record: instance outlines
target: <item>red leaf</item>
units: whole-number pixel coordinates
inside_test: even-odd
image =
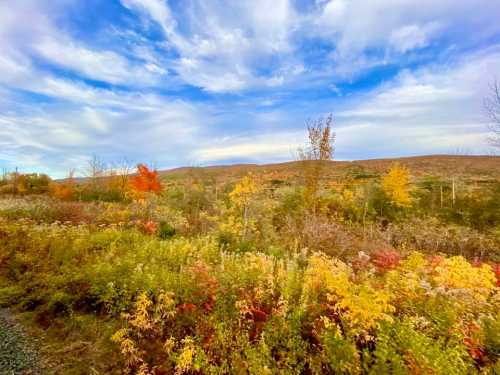
[[[191,303],[185,303],[178,306],[177,307],[177,311],[180,313],[189,313],[194,312],[197,308],[197,306]]]
[[[377,268],[379,272],[383,272],[392,269],[396,268],[400,261],[401,257],[399,253],[395,251],[391,250],[380,250],[382,251],[377,251],[372,254],[372,262]]]
[[[253,317],[253,320],[256,322],[263,322],[267,321],[267,319],[268,315],[264,312],[261,310],[255,309],[251,309],[250,311]]]

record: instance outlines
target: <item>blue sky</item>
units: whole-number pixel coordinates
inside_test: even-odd
[[[154,163],[159,168],[244,162],[278,162],[293,159],[297,148],[305,141],[305,120],[333,112],[337,137],[335,158],[345,160],[438,153],[489,153],[486,122],[481,103],[492,81],[500,78],[500,5],[497,0],[300,0],[243,0],[239,1],[201,0],[19,0],[0,2],[0,164],[1,168],[46,172],[58,178],[74,167],[80,174],[93,153],[109,164],[122,161]]]

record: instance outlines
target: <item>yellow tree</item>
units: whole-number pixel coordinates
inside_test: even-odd
[[[391,201],[391,203],[398,207],[407,207],[411,205],[410,189],[409,180],[409,172],[407,168],[403,166],[398,163],[394,163],[391,167],[388,173],[383,177],[382,184],[383,189],[385,193]]]
[[[258,192],[259,188],[254,179],[252,175],[249,174],[241,179],[235,186],[235,188],[230,192],[229,197],[233,205],[242,213],[243,221],[243,236],[245,236],[247,230],[249,219],[249,212],[250,204],[252,200]]]

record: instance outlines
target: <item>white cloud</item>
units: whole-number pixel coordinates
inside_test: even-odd
[[[19,2],[0,3],[0,45],[2,52],[0,59],[0,69],[4,80],[14,81],[22,79],[36,69],[32,61],[35,56],[55,65],[74,72],[83,77],[115,84],[121,84],[145,86],[157,83],[166,72],[163,68],[151,65],[151,61],[133,61],[113,51],[88,47],[81,42],[73,39],[69,34],[60,29],[50,17],[53,9],[45,3],[32,1],[23,1]],[[54,2],[53,7],[60,6],[59,2]]]
[[[400,61],[402,55],[430,46],[449,35],[460,33],[463,44],[475,45],[476,38],[486,38],[500,32],[496,16],[497,5],[495,0],[481,0],[474,2],[467,0],[445,0],[438,2],[431,0],[407,0],[395,2],[391,0],[366,1],[362,0],[335,0],[317,1],[315,6],[298,8],[299,4],[286,0],[272,1],[205,2],[200,0],[187,0],[174,11],[167,0],[122,0],[123,5],[158,23],[164,32],[169,51],[174,51],[179,55],[172,63],[172,67],[184,82],[211,92],[239,92],[247,89],[282,86],[295,81],[300,77],[318,73],[305,68],[290,74],[282,73],[287,66],[305,66],[300,45],[304,41],[321,39],[331,46],[330,61],[326,61],[322,67],[324,75],[336,76],[338,80],[351,79],[365,70],[381,65]],[[379,50],[378,54],[368,54],[374,50]]]
[[[165,0],[120,0],[126,8],[157,23],[164,32],[165,39],[163,55],[154,51],[161,43],[152,41],[133,30],[118,30],[112,27],[108,36],[124,38],[127,34],[131,45],[111,50],[74,39],[55,24],[52,8],[63,8],[67,1],[41,2],[27,0],[0,4],[0,45],[3,53],[0,70],[10,77],[23,74],[22,69],[29,67],[30,56],[37,54],[51,63],[72,71],[81,76],[114,84],[137,86],[159,85],[167,78],[169,71],[174,71],[183,82],[211,92],[239,92],[249,89],[286,86],[300,80],[304,84],[321,69],[323,76],[333,76],[337,81],[348,80],[368,69],[381,65],[401,61],[401,55],[414,52],[450,37],[460,36],[460,42],[465,46],[472,46],[479,40],[485,40],[500,32],[497,16],[498,5],[496,0],[441,0],[407,0],[395,2],[391,0],[366,1],[362,0],[333,0],[317,1],[315,5],[303,6],[289,0],[254,0],[205,2],[200,0],[187,0],[180,4]],[[330,56],[320,68],[310,69],[306,66],[302,44],[320,39],[329,44],[331,49],[324,56]],[[22,14],[26,22],[18,22],[17,14]],[[376,55],[366,51],[380,50]]]
[[[250,137],[232,137],[216,140],[207,145],[201,147],[192,153],[192,158],[203,163],[214,163],[226,160],[248,160],[264,162],[271,160],[276,161],[281,161],[293,159],[296,153],[298,147],[302,144],[301,140],[303,136],[303,132],[283,132],[281,133],[275,133],[263,134]]]
[[[385,0],[370,1],[358,0],[328,0],[317,2],[316,11],[305,16],[308,21],[304,23],[309,36],[323,39],[333,50],[329,64],[323,64],[325,68],[324,76],[336,77],[337,82],[353,80],[373,68],[390,64],[404,66],[429,52],[424,48],[433,48],[433,55],[447,54],[446,48],[464,51],[475,47],[482,42],[500,33],[500,23],[498,23],[498,2],[494,0],[480,0],[476,1],[462,0],[405,0],[401,1]]]
[[[0,103],[0,162],[7,162],[12,167],[21,164],[28,169],[35,164],[61,178],[71,167],[80,171],[89,155],[96,154],[108,161],[116,161],[128,157],[138,161],[146,162],[157,161],[159,166],[168,166],[182,164],[185,153],[178,150],[189,150],[195,147],[204,108],[196,106],[184,101],[155,95],[92,89],[86,86],[44,77],[30,89],[36,92],[41,92],[62,97],[66,100],[42,105],[14,105],[16,98],[3,97]],[[21,158],[16,162],[15,155],[32,155],[31,161]],[[204,120],[203,125],[210,125],[210,120]],[[70,157],[77,161],[71,163]]]
[[[498,12],[498,3],[494,0],[480,0],[472,2],[467,0],[442,0],[438,2],[431,0],[406,0],[402,1],[384,0],[373,1],[355,0],[330,0],[319,4],[319,13],[313,22],[316,26],[316,33],[331,37],[341,55],[348,55],[352,53],[358,53],[365,48],[386,47],[391,44],[391,40],[401,47],[403,52],[416,48],[421,48],[427,45],[433,31],[439,26],[444,31],[455,31],[459,28],[464,34],[464,38],[473,38],[480,35],[477,27],[492,35],[500,30],[500,27],[496,21]],[[467,31],[472,32],[467,36]],[[497,25],[492,27],[488,25]]]
[[[287,55],[292,52],[294,47],[290,41],[290,35],[294,30],[295,10],[288,0],[281,0],[270,2],[264,0],[235,2],[223,4],[194,1],[185,4],[185,13],[175,15],[182,20],[177,21],[166,2],[161,0],[122,0],[123,5],[148,16],[161,26],[168,41],[168,47],[176,50],[180,55],[178,60],[172,66],[185,82],[212,92],[232,92],[267,84],[267,79],[261,76],[256,70],[259,66],[265,67],[267,61],[277,54]]]
[[[435,32],[439,27],[435,24],[430,23],[424,26],[420,26],[415,24],[403,26],[391,32],[389,39],[390,45],[394,47],[398,52],[404,53],[413,49],[426,47],[430,42],[431,34]]]
[[[342,127],[338,129],[339,152],[347,158],[356,157],[356,149],[362,148],[361,154],[371,154],[375,156],[388,155],[439,153],[449,153],[459,149],[467,149],[477,153],[485,153],[490,150],[486,140],[487,129],[482,111],[482,102],[492,75],[500,75],[500,50],[491,49],[476,54],[470,55],[448,66],[432,66],[402,73],[393,81],[388,83],[368,94],[355,98],[336,114]]]
[[[108,82],[114,84],[129,84],[150,85],[154,83],[157,78],[157,74],[164,74],[164,71],[153,65],[149,64],[132,64],[124,57],[110,51],[97,51],[82,46],[67,38],[58,39],[54,35],[50,35],[37,42],[33,49],[41,56],[54,64],[76,72],[88,78]]]
[[[175,31],[176,26],[176,22],[173,18],[171,14],[170,10],[165,1],[161,0],[121,0],[121,3],[126,7],[130,9],[137,9],[150,15],[152,19],[153,19],[160,24],[167,35],[171,38],[177,38],[177,35]],[[179,44],[181,42],[176,40]]]

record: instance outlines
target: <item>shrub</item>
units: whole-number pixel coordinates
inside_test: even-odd
[[[267,190],[250,177],[217,189],[217,200],[211,200],[210,185],[194,182],[184,187],[177,181],[170,181],[166,194],[143,194],[140,200],[124,202],[66,202],[52,197],[13,197],[0,200],[0,306],[15,307],[34,319],[48,332],[59,332],[62,346],[79,334],[92,338],[99,332],[99,348],[90,338],[82,351],[80,363],[90,351],[109,354],[103,362],[121,365],[124,373],[309,373],[492,373],[499,362],[498,337],[498,266],[495,259],[498,250],[496,232],[448,224],[431,217],[408,218],[412,211],[391,205],[377,182],[364,187],[351,182],[338,184],[314,195],[314,206],[304,204],[303,189],[283,188]],[[393,221],[379,222],[381,214]]]
[[[176,231],[174,227],[167,222],[163,221],[159,223],[158,232],[158,236],[162,239],[168,239],[172,237],[176,234]]]
[[[366,352],[364,362],[369,374],[379,374],[386,373],[397,374],[418,373],[449,374],[460,374],[469,373],[473,368],[471,359],[467,354],[465,348],[461,343],[460,337],[456,337],[451,341],[447,342],[427,336],[417,330],[412,322],[404,320],[391,323],[383,323],[376,333],[377,339],[376,349],[371,353]]]

